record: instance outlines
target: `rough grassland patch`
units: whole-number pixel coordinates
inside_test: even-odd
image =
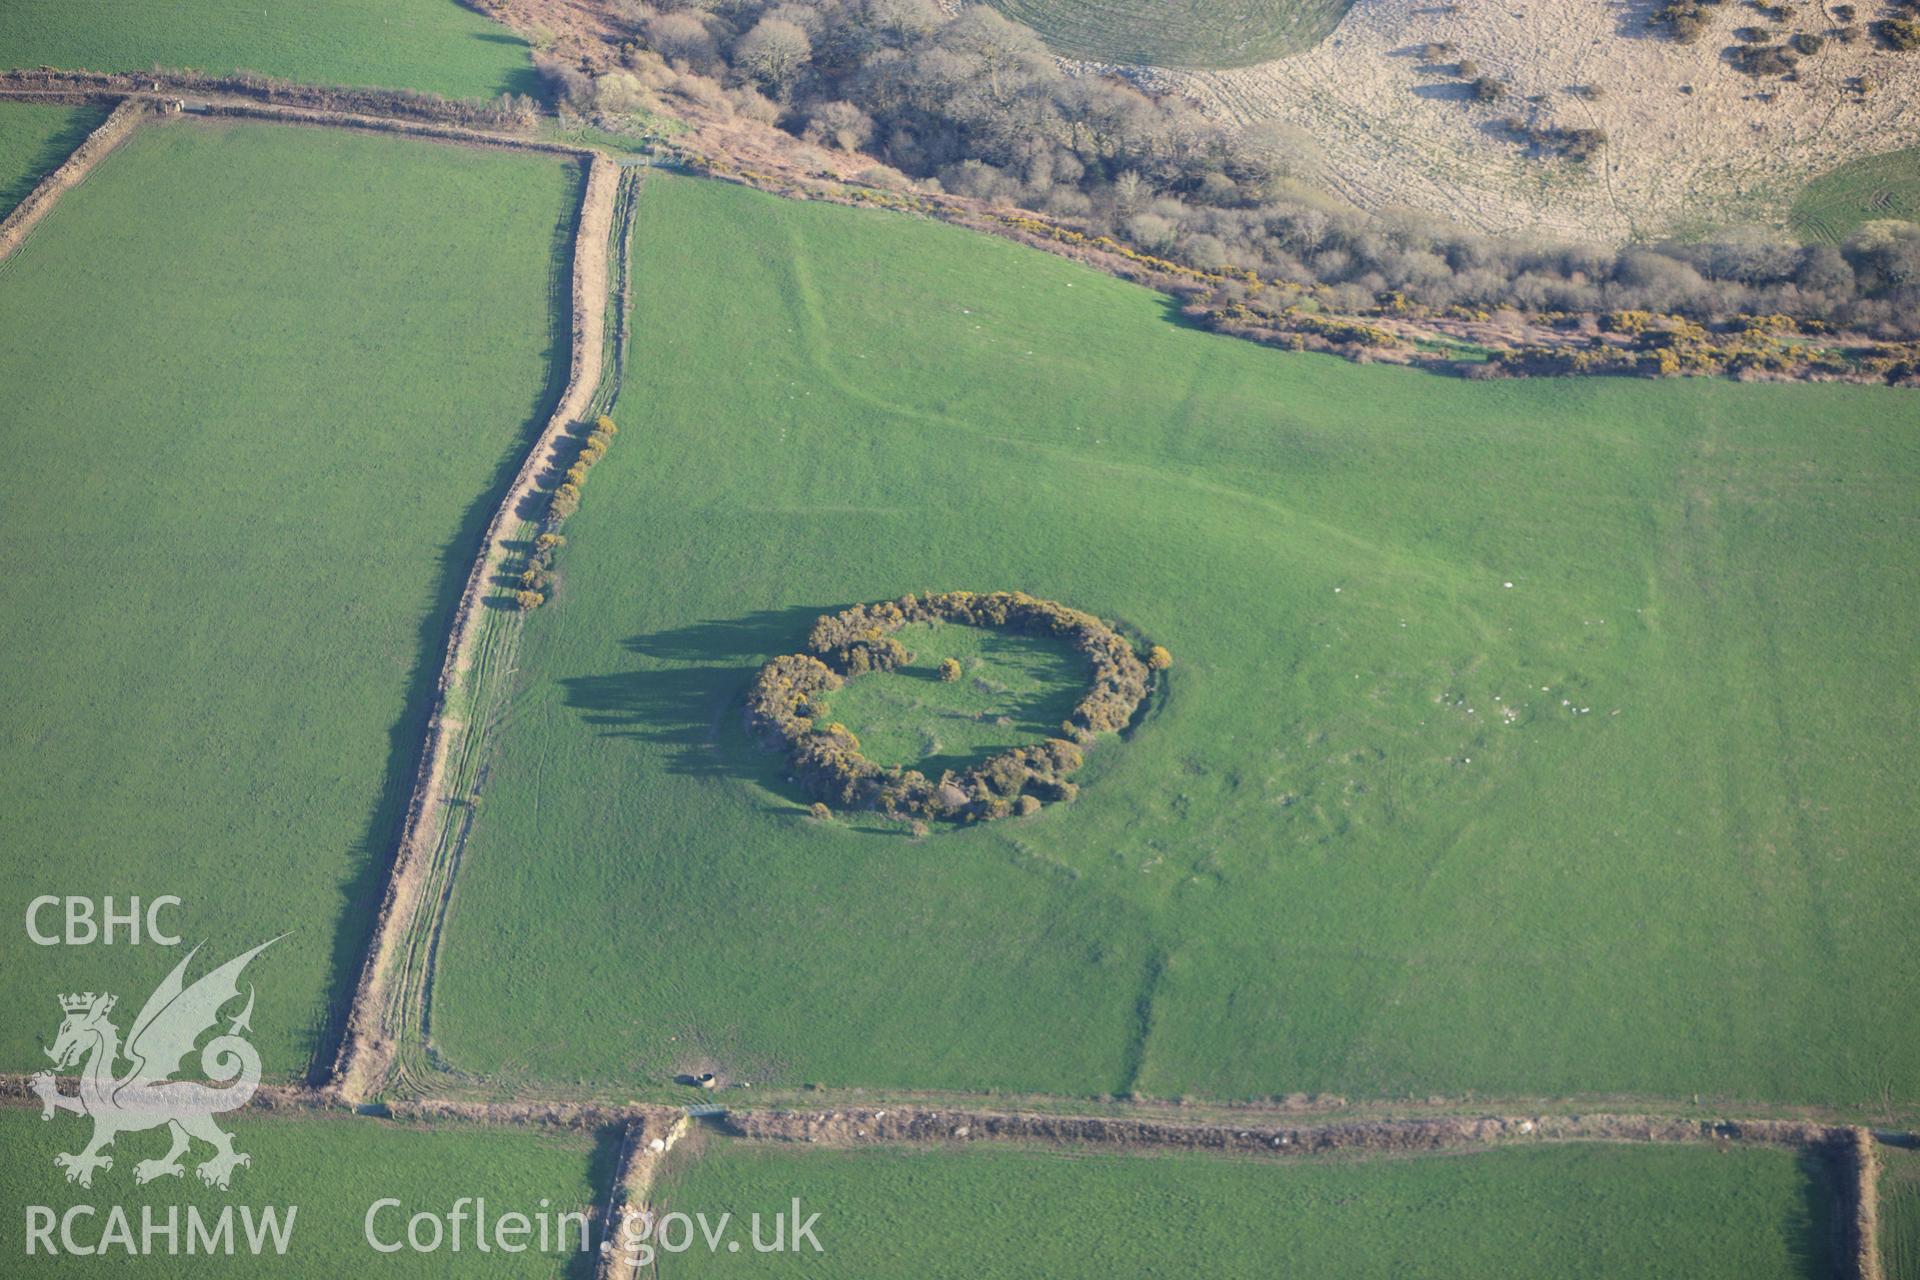
[[[512,716],[455,893],[432,1025],[455,1067],[566,1086],[663,1080],[705,1058],[736,1080],[1175,1096],[1640,1093],[1817,1102],[1920,1097],[1919,957],[1901,941],[1920,894],[1911,872],[1910,797],[1920,785],[1911,637],[1920,621],[1920,398],[1888,389],[1544,380],[1489,386],[1266,350],[1169,323],[1166,299],[1042,254],[935,225],[659,174],[640,205],[632,345],[620,447],[594,471],[595,497],[568,527],[564,590],[529,620]],[[821,612],[969,581],[1010,585],[1115,619],[1177,654],[1164,699],[1120,750],[1090,753],[1079,800],[1030,820],[914,841],[897,825],[807,821],[779,767],[745,737],[740,700],[761,662],[796,650]]]
[[[1750,8],[1717,8],[1714,34],[1686,46],[1652,34],[1644,23],[1650,5],[1612,0],[1564,0],[1523,6],[1488,2],[1446,6],[1423,0],[1368,0],[1352,9],[1333,37],[1303,55],[1240,70],[1167,74],[1168,88],[1196,94],[1219,115],[1241,122],[1275,119],[1303,129],[1323,150],[1326,180],[1343,196],[1365,209],[1409,208],[1489,231],[1533,231],[1609,243],[1732,222],[1781,222],[1794,195],[1810,178],[1849,158],[1882,150],[1920,125],[1920,58],[1835,42],[1800,63],[1798,80],[1754,80],[1721,59]],[[1530,160],[1489,124],[1512,113],[1534,124],[1603,129],[1610,140],[1597,163]],[[1509,99],[1486,107],[1470,104],[1464,83],[1417,56],[1423,44],[1446,41],[1484,74],[1511,81]],[[1794,27],[1817,33],[1828,25],[1820,5],[1801,5]],[[1858,95],[1848,81],[1864,73],[1876,83],[1870,95]],[[1582,84],[1600,88],[1596,101],[1569,92]]]
[[[0,381],[10,397],[1,432],[12,464],[0,484],[0,537],[12,551],[23,606],[0,612],[0,700],[9,710],[0,739],[0,876],[18,914],[3,945],[8,981],[0,1063],[32,1070],[59,1019],[58,990],[115,990],[129,1014],[179,956],[161,947],[35,947],[19,919],[33,895],[181,895],[185,905],[167,922],[215,959],[293,929],[257,966],[256,1040],[270,1077],[300,1073],[352,979],[404,805],[453,600],[499,490],[550,405],[566,360],[565,299],[551,278],[580,180],[573,163],[322,130],[180,123],[144,127],[60,203],[0,273]]]

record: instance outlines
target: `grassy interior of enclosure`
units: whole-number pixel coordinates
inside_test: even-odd
[[[0,101],[0,219],[17,206],[46,174],[57,168],[106,116],[104,108]]]
[[[156,67],[191,68],[215,74],[246,70],[308,82],[414,89],[454,97],[488,97],[507,92],[534,94],[539,90],[528,46],[520,36],[454,0],[170,0],[87,0],[9,0],[0,6],[0,67],[54,67],[103,71],[142,71]]]
[[[439,965],[434,1031],[454,1065],[511,1079],[638,1084],[705,1062],[746,1081],[1171,1096],[1642,1093],[1831,1103],[1920,1093],[1910,816],[1920,776],[1912,637],[1920,623],[1920,397],[1890,389],[1590,379],[1480,384],[1267,349],[1183,327],[1167,299],[1050,256],[939,225],[657,174],[642,196],[622,436],[569,529],[556,598],[529,621],[515,702],[462,869]],[[1165,695],[1131,738],[1094,747],[1075,804],[920,840],[870,817],[810,822],[781,761],[746,738],[741,698],[763,661],[798,649],[820,612],[920,589],[1017,588],[1120,620],[1174,652]]]
[[[91,1122],[65,1113],[43,1124],[38,1109],[0,1108],[0,1131],[8,1157],[0,1166],[0,1193],[9,1225],[7,1247],[31,1275],[97,1275],[104,1264],[138,1277],[254,1276],[331,1277],[365,1276],[591,1277],[596,1239],[582,1256],[577,1225],[569,1225],[565,1250],[558,1246],[558,1217],[602,1203],[611,1187],[618,1140],[609,1134],[399,1124],[364,1117],[239,1115],[218,1120],[252,1162],[235,1170],[227,1192],[204,1186],[194,1170],[212,1151],[198,1142],[183,1159],[184,1174],[136,1185],[133,1168],[141,1160],[162,1158],[169,1146],[165,1129],[119,1135],[111,1149],[113,1168],[95,1172],[91,1190],[67,1183],[53,1155],[80,1150],[90,1134]],[[403,1203],[378,1210],[372,1228],[382,1245],[405,1241],[408,1218],[423,1210],[444,1217],[461,1197],[485,1198],[489,1222],[514,1211],[533,1219],[532,1247],[521,1253],[476,1252],[471,1204],[459,1253],[445,1235],[437,1252],[380,1252],[366,1242],[366,1218],[375,1201],[394,1197]],[[98,1245],[115,1205],[126,1213],[138,1250],[146,1210],[164,1225],[172,1211],[179,1223],[177,1255],[170,1253],[164,1235],[155,1236],[150,1256],[131,1256],[117,1246],[96,1257],[67,1256],[57,1226],[52,1240],[62,1256],[26,1255],[24,1229],[30,1204],[64,1216],[74,1205],[93,1205],[95,1212],[73,1218],[77,1244]],[[294,1215],[285,1253],[254,1257],[248,1250],[239,1206]],[[234,1209],[235,1256],[187,1252],[189,1205],[212,1227],[224,1209]],[[539,1251],[537,1213],[549,1214],[549,1249]]]
[[[1089,677],[1086,661],[1065,644],[1049,639],[962,625],[917,625],[904,628],[896,636],[912,654],[912,662],[894,671],[851,678],[840,690],[817,699],[817,722],[842,722],[860,738],[864,756],[884,766],[908,766],[936,779],[943,769],[961,770],[993,754],[1062,735],[1062,725],[1086,689]],[[960,665],[959,679],[944,681],[939,668],[949,658]]]
[[[10,464],[0,482],[0,529],[20,606],[1,610],[0,877],[15,918],[0,948],[10,980],[0,1008],[0,1067],[33,1070],[59,1023],[58,991],[116,991],[122,1032],[184,948],[32,945],[22,923],[32,896],[183,898],[162,924],[206,948],[195,971],[290,930],[246,975],[259,988],[253,1031],[270,1075],[298,1074],[313,1052],[329,1006],[352,983],[400,824],[454,605],[486,519],[565,378],[565,287],[578,166],[550,159],[287,126],[174,124],[142,128],[60,204],[0,273],[0,429]]]
[[[1106,62],[1194,68],[1241,67],[1313,48],[1335,30],[1353,0],[1251,0],[1247,3],[1222,4],[1217,0],[989,0],[996,9],[1036,30],[1057,54]]]
[[[1779,1150],[1695,1147],[1553,1146],[1407,1159],[1280,1163],[1199,1155],[1125,1155],[972,1147],[856,1150],[759,1146],[717,1142],[670,1168],[653,1201],[658,1211],[732,1215],[747,1243],[736,1253],[694,1250],[668,1257],[675,1275],[816,1274],[824,1263],[836,1277],[940,1277],[1177,1275],[1269,1277],[1275,1275],[1593,1277],[1669,1275],[1695,1277],[1817,1277],[1833,1271],[1837,1188],[1826,1163]],[[804,1216],[815,1213],[822,1252],[754,1253],[747,1225],[754,1211],[763,1215],[762,1242],[772,1241],[771,1217],[797,1195]]]
[[[1879,1184],[1879,1231],[1882,1260],[1887,1280],[1920,1280],[1920,1148],[1881,1145],[1877,1150],[1882,1169]]]
[[[1842,241],[1863,222],[1885,219],[1920,221],[1920,147],[1865,157],[1841,166],[1811,182],[1796,199],[1788,219],[1793,230],[1805,240]]]

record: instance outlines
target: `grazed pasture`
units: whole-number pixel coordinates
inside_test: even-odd
[[[1839,242],[1863,222],[1884,219],[1920,221],[1920,147],[1866,157],[1843,165],[1811,182],[1793,203],[1791,225],[1804,238]]]
[[[253,1157],[224,1192],[201,1185],[192,1168],[209,1150],[198,1146],[184,1159],[184,1175],[136,1185],[133,1166],[167,1151],[165,1131],[123,1135],[116,1143],[114,1168],[96,1173],[91,1190],[67,1184],[52,1155],[76,1150],[86,1139],[89,1122],[66,1114],[44,1124],[37,1109],[0,1108],[0,1132],[8,1157],[0,1166],[0,1201],[9,1217],[7,1244],[17,1274],[94,1277],[107,1265],[138,1278],[257,1276],[333,1278],[347,1275],[525,1277],[589,1276],[594,1253],[579,1256],[577,1229],[570,1229],[565,1252],[550,1231],[548,1251],[535,1247],[518,1254],[476,1252],[471,1216],[465,1225],[462,1251],[412,1252],[379,1253],[366,1243],[366,1215],[377,1200],[394,1197],[405,1207],[378,1210],[373,1231],[382,1244],[404,1243],[408,1216],[423,1210],[444,1216],[460,1197],[486,1197],[489,1214],[549,1212],[551,1226],[562,1212],[584,1212],[603,1201],[611,1180],[615,1140],[589,1133],[400,1124],[348,1116],[248,1116],[231,1124],[237,1149]],[[117,1246],[95,1257],[37,1254],[28,1259],[21,1231],[27,1205],[43,1206],[62,1216],[78,1204],[96,1209],[75,1219],[75,1234],[83,1247],[99,1244],[113,1206],[125,1208],[137,1247],[146,1209],[162,1224],[177,1214],[177,1253],[160,1234],[147,1256],[131,1256]],[[233,1224],[236,1254],[187,1253],[188,1213],[196,1210],[210,1226],[223,1210],[294,1212],[286,1250],[257,1257],[248,1250],[242,1218]]]
[[[1920,401],[1886,389],[1549,380],[1487,386],[1275,352],[1182,328],[1162,298],[1049,257],[937,226],[659,175],[643,196],[622,441],[573,523],[557,596],[529,624],[515,702],[457,887],[433,1006],[435,1043],[453,1065],[511,1082],[614,1089],[709,1065],[746,1081],[1224,1098],[1321,1091],[1359,1097],[1624,1093],[1838,1104],[1913,1095],[1915,957],[1897,942],[1917,901],[1904,832],[1916,767],[1912,673]],[[1125,622],[1174,650],[1167,694],[1130,740],[1093,750],[1079,801],[1029,820],[927,837],[868,820],[809,821],[780,764],[744,736],[739,700],[761,662],[799,647],[819,612],[917,589],[1020,587]]]
[[[1432,1277],[1475,1275],[1554,1278],[1670,1275],[1696,1277],[1825,1277],[1833,1272],[1836,1238],[1833,1179],[1825,1166],[1781,1150],[1559,1146],[1404,1160],[1280,1164],[1189,1155],[1122,1155],[953,1147],[917,1150],[785,1148],[712,1141],[696,1154],[676,1152],[655,1202],[661,1212],[767,1214],[797,1194],[808,1213],[818,1212],[822,1254],[709,1253],[700,1248],[664,1260],[684,1276],[813,1274],[826,1262],[837,1277],[1195,1275],[1259,1278],[1279,1274]]]
[[[313,0],[297,3],[260,3],[253,0],[94,0],[82,5],[59,0],[10,0],[0,8],[0,66],[137,72],[156,67],[191,68],[215,74],[246,70],[310,82],[413,89],[455,97],[490,97],[502,92],[533,93],[538,90],[526,40],[454,0]]]
[[[566,355],[562,293],[578,168],[549,159],[283,126],[210,126],[186,121],[143,128],[63,199],[0,273],[0,382],[9,392],[0,427],[12,463],[0,483],[0,535],[14,552],[21,606],[0,616],[5,724],[0,730],[0,846],[16,923],[5,944],[8,983],[0,1066],[32,1071],[60,1020],[56,991],[114,990],[128,1019],[179,955],[150,946],[41,947],[28,942],[20,916],[35,895],[182,897],[168,923],[221,959],[290,929],[257,963],[256,1041],[271,1077],[302,1073],[356,970],[401,819],[454,599],[498,491],[552,402]]]
[[[903,629],[899,638],[913,654],[913,661],[897,671],[856,678],[821,702],[820,718],[843,722],[861,739],[863,754],[881,764],[914,767],[936,778],[944,767],[959,770],[996,753],[1061,735],[1061,725],[1086,687],[1085,662],[1063,645],[1031,637],[970,627],[921,625]],[[960,665],[959,678],[944,681],[939,668],[948,659]]]
[[[1879,1219],[1882,1263],[1888,1280],[1913,1280],[1920,1275],[1920,1151],[1910,1146],[1882,1145],[1877,1152],[1881,1165]]]
[[[0,219],[13,209],[47,173],[58,167],[107,113],[98,108],[0,101]]]
[[[995,8],[1037,30],[1058,53],[1105,63],[1211,68],[1243,66],[1298,53],[1315,46],[1336,28],[1353,0],[1255,0],[1227,5],[1196,0],[995,0]]]

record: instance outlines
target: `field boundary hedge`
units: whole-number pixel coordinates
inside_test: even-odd
[[[613,1230],[630,1213],[646,1213],[651,1207],[651,1189],[670,1150],[691,1130],[691,1114],[683,1113],[666,1122],[656,1117],[640,1117],[627,1127],[616,1166],[606,1217],[608,1241],[614,1240]],[[602,1280],[633,1280],[642,1273],[638,1252],[615,1247],[603,1251],[596,1275]]]
[[[34,227],[50,212],[63,194],[80,184],[96,166],[146,118],[150,110],[144,101],[127,99],[121,101],[60,165],[46,175],[0,223],[0,263],[4,263],[25,240]]]
[[[460,597],[402,835],[329,1082],[345,1100],[360,1101],[385,1078],[398,1050],[386,1017],[395,970],[423,901],[449,798],[442,795],[450,757],[484,726],[450,713],[449,699],[473,665],[475,644],[494,577],[511,556],[508,534],[521,523],[521,508],[534,496],[540,477],[557,464],[573,423],[583,415],[600,381],[606,299],[608,232],[619,181],[618,165],[590,151],[589,165],[573,238],[570,370],[563,393],[490,521]]]
[[[1875,1152],[1875,1137],[1869,1129],[1857,1127],[1852,1129],[1845,1143],[1844,1163],[1847,1167],[1853,1213],[1849,1223],[1853,1268],[1858,1280],[1885,1280],[1878,1236],[1878,1162]]]
[[[1287,1159],[1336,1155],[1403,1157],[1453,1150],[1592,1142],[1661,1145],[1712,1143],[1783,1147],[1828,1161],[1837,1175],[1836,1218],[1847,1236],[1838,1250],[1840,1274],[1848,1280],[1883,1280],[1877,1240],[1877,1195],[1870,1129],[1792,1120],[1701,1120],[1639,1115],[1485,1115],[1313,1125],[1227,1125],[952,1110],[859,1108],[812,1112],[774,1111],[728,1112],[714,1118],[719,1128],[741,1140],[837,1147],[993,1141],[1058,1145],[1078,1150],[1097,1146]]]
[[[302,83],[244,72],[217,77],[179,69],[134,73],[112,73],[44,68],[0,71],[0,91],[120,97],[142,95],[174,97],[197,94],[245,97],[268,103],[339,112],[401,117],[428,122],[503,126],[529,126],[538,116],[538,106],[530,99],[505,96],[491,101],[455,100],[410,90],[367,88]]]
[[[1592,348],[1588,333],[1557,328],[1559,314],[1424,306],[1391,292],[1356,310],[1329,309],[1324,286],[1306,287],[1235,268],[1204,270],[1156,256],[1027,210],[951,193],[903,192],[784,156],[756,156],[747,164],[734,157],[753,153],[727,134],[719,156],[679,142],[653,141],[644,150],[696,173],[790,198],[879,208],[929,217],[1051,253],[1180,299],[1189,319],[1223,334],[1288,349],[1332,354],[1361,363],[1393,363],[1463,377],[1599,376],[1731,376],[1742,380],[1834,382],[1920,386],[1920,340],[1890,341],[1812,319],[1805,323],[1806,343],[1791,333],[1745,334],[1730,343],[1702,346],[1691,359],[1674,360]],[[211,95],[185,106],[190,113],[337,126],[508,149],[590,156],[594,148],[529,136],[541,113],[532,100],[461,101],[405,91],[304,84],[242,73],[222,78],[168,70],[136,75],[43,69],[0,72],[0,97],[60,101],[141,97],[170,106],[184,95]],[[1734,333],[1748,316],[1732,315],[1715,322],[1716,331]]]
[[[1168,1104],[1151,1104],[1160,1115],[1120,1114],[1097,1116],[959,1105],[934,1107],[878,1096],[850,1105],[731,1107],[702,1107],[722,1132],[757,1141],[844,1145],[962,1140],[1157,1147],[1294,1157],[1334,1151],[1412,1152],[1508,1142],[1728,1143],[1778,1146],[1838,1155],[1851,1161],[1877,1139],[1865,1126],[1792,1118],[1690,1117],[1639,1112],[1566,1112],[1512,1110],[1516,1103],[1490,1100],[1481,1108],[1450,1114],[1378,1119],[1290,1120],[1274,1107],[1249,1107],[1235,1120],[1163,1118]],[[485,1101],[455,1098],[412,1098],[369,1109],[396,1120],[456,1120],[504,1126],[524,1125],[573,1129],[647,1121],[665,1125],[688,1114],[687,1107],[660,1103],[541,1100]],[[244,1111],[355,1110],[332,1090],[262,1083]],[[29,1075],[0,1072],[0,1106],[40,1106]],[[71,1086],[79,1077],[62,1075],[57,1082]]]
[[[190,105],[185,109],[196,116],[246,119],[341,128],[525,152],[564,156],[589,162],[603,155],[591,149],[561,142],[511,136],[461,126],[284,105],[227,102],[210,102]]]
[[[336,127],[590,160],[601,153],[586,146],[475,127],[474,123],[499,125],[516,116],[396,91],[340,90],[239,77],[218,78],[167,73],[162,76],[103,75],[87,72],[8,72],[0,73],[0,98],[41,102],[110,101],[146,103],[200,117],[223,117]]]
[[[1194,1121],[1125,1115],[1101,1116],[887,1104],[877,1099],[856,1107],[708,1109],[704,1118],[730,1137],[750,1141],[832,1147],[977,1143],[1193,1153],[1283,1160],[1333,1155],[1403,1157],[1452,1151],[1563,1143],[1704,1144],[1781,1147],[1829,1161],[1839,1177],[1838,1219],[1850,1237],[1839,1251],[1845,1280],[1884,1280],[1877,1242],[1876,1134],[1867,1127],[1796,1119],[1691,1118],[1635,1113],[1530,1114],[1486,1108],[1472,1114],[1285,1124],[1271,1111],[1251,1112],[1240,1122]],[[579,1130],[621,1127],[624,1137],[609,1195],[608,1223],[623,1205],[644,1204],[668,1148],[691,1128],[693,1112],[658,1103],[498,1102],[421,1098],[396,1101],[371,1111],[391,1120]],[[354,1112],[334,1090],[261,1085],[246,1110]],[[0,1073],[0,1106],[39,1106],[28,1076]],[[604,1257],[598,1275],[621,1280],[633,1273]]]
[[[1727,1143],[1780,1146],[1846,1156],[1865,1130],[1798,1119],[1698,1119],[1630,1114],[1546,1115],[1485,1114],[1304,1124],[1190,1122],[1126,1117],[1097,1117],[972,1110],[861,1107],[803,1111],[779,1109],[728,1111],[715,1122],[731,1135],[749,1140],[857,1146],[866,1142],[1033,1141],[1079,1146],[1149,1147],[1290,1157],[1346,1152],[1393,1154],[1528,1142]]]

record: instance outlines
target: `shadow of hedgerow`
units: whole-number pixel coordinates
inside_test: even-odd
[[[859,668],[812,696],[811,721],[822,734],[860,744],[879,770],[965,784],[970,772],[1008,756],[1019,762],[1032,750],[1079,757],[1062,737],[1090,744],[1094,729],[1075,722],[1088,695],[1089,656],[1060,631],[1005,630],[1001,624],[931,616],[909,625],[891,622],[898,659]],[[801,803],[821,798],[795,779],[795,762],[746,729],[750,682],[769,655],[798,648],[817,623],[854,616],[799,605],[630,637],[622,646],[659,664],[563,681],[567,703],[606,736],[632,738],[671,747],[669,768],[684,775],[740,775]],[[840,795],[839,803],[872,807]],[[1048,787],[1034,781],[1037,793],[1054,794]]]
[[[604,736],[637,739],[675,747],[670,766],[675,772],[700,776],[731,774],[747,777],[781,793],[800,794],[785,782],[784,762],[778,754],[760,750],[749,741],[741,727],[745,693],[760,665],[770,656],[802,644],[816,616],[839,606],[793,606],[628,637],[620,646],[629,653],[666,663],[562,680],[567,705],[582,712],[583,722],[600,728]]]

